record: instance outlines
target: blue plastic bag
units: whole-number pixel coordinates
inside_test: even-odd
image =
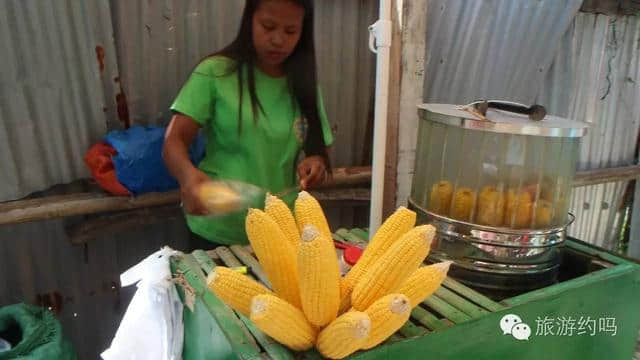
[[[135,195],[151,192],[161,192],[178,188],[178,183],[169,173],[162,158],[162,153],[165,131],[165,127],[147,126],[136,126],[126,130],[111,131],[106,136],[104,140],[117,151],[117,155],[112,158],[119,182]],[[193,143],[189,150],[190,160],[196,165],[201,161],[205,153],[205,142],[203,136],[199,135]]]

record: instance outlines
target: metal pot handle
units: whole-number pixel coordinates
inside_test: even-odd
[[[536,104],[529,106],[520,103],[500,100],[477,100],[465,106],[467,108],[473,108],[485,117],[488,108],[492,108],[505,111],[521,114],[528,115],[531,120],[536,121],[542,121],[546,115],[546,110],[543,106]]]

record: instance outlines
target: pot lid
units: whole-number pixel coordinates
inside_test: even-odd
[[[522,104],[503,101],[486,101],[482,100],[467,105],[439,104],[423,104],[418,106],[419,115],[423,119],[453,126],[474,130],[523,135],[554,137],[583,137],[587,132],[588,124],[586,123],[546,114],[546,110],[540,105],[527,106]]]

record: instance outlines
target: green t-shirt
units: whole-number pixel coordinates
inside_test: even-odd
[[[296,185],[296,161],[301,151],[306,130],[306,121],[302,118],[298,108],[294,107],[285,77],[274,78],[262,72],[256,67],[254,72],[256,92],[265,114],[258,110],[258,120],[254,123],[247,81],[243,83],[242,126],[239,131],[238,108],[238,88],[237,73],[228,71],[233,64],[233,60],[219,55],[205,59],[198,65],[175,99],[171,109],[192,118],[203,127],[207,140],[206,155],[199,165],[200,169],[214,179],[238,180],[256,185],[276,194]],[[213,242],[225,244],[246,244],[247,240],[244,226],[245,212],[219,217],[186,216],[188,225],[193,232]],[[318,98],[318,111],[322,125],[324,141],[327,147],[334,141],[324,107],[321,94]],[[294,192],[283,199],[291,206],[296,196]]]

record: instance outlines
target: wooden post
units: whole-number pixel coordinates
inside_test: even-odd
[[[400,95],[402,75],[402,33],[400,25],[402,20],[403,13],[402,8],[398,9],[399,0],[392,1],[392,13],[391,18],[393,26],[392,31],[392,45],[390,51],[390,61],[389,72],[390,70],[387,127],[387,132],[384,187],[383,202],[383,219],[389,216],[395,210],[396,206],[397,176],[398,152],[398,130],[400,114]]]
[[[396,205],[405,205],[407,200],[410,195],[415,156],[416,141],[418,125],[417,106],[423,102],[423,93],[425,73],[425,43],[427,28],[427,16],[428,0],[404,0],[403,4],[402,29],[402,63],[400,84],[401,88],[398,127],[398,144]]]

